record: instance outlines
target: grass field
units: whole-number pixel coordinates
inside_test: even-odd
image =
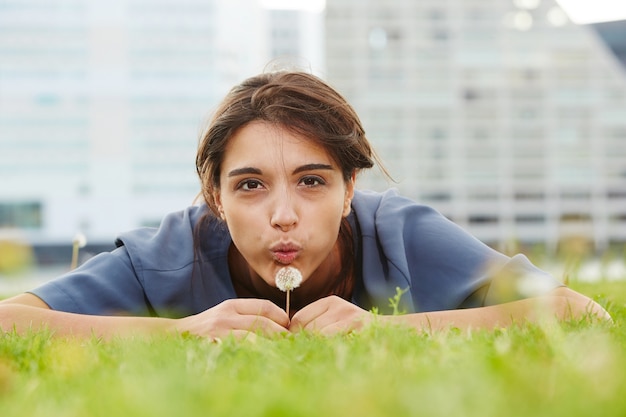
[[[505,330],[468,332],[451,331],[427,335],[400,328],[373,326],[360,333],[329,338],[306,334],[293,335],[274,340],[259,338],[253,341],[235,342],[230,339],[218,344],[195,338],[169,337],[110,341],[61,339],[42,333],[21,337],[11,334],[0,335],[0,416],[196,416],[591,416],[626,416],[626,281],[589,284],[572,284],[574,288],[593,297],[608,309],[615,319],[615,324],[580,322],[557,325],[526,325]]]

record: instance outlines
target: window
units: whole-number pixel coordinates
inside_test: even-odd
[[[591,220],[591,215],[587,213],[563,213],[560,217],[561,222],[590,222]]]
[[[519,214],[515,216],[515,222],[519,224],[540,224],[545,223],[546,220],[545,215],[541,214]]]
[[[451,201],[452,197],[448,192],[441,191],[439,192],[434,192],[422,193],[421,195],[421,200],[436,201],[442,202],[447,201]]]
[[[518,191],[514,193],[514,197],[516,201],[540,201],[545,199],[545,195],[543,192],[539,191]]]
[[[621,190],[618,189],[614,190],[608,190],[607,193],[607,198],[610,199],[626,199],[626,190]]]
[[[498,217],[495,215],[479,214],[469,215],[469,223],[472,224],[494,224],[498,223]]]
[[[491,192],[483,190],[481,191],[470,191],[468,194],[468,200],[483,201],[494,201],[498,200],[499,196],[496,192]]]
[[[17,203],[0,203],[0,227],[13,228],[42,228],[42,206],[40,202],[19,202]]]

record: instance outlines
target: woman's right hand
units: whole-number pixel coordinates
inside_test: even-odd
[[[51,310],[42,300],[32,294],[24,293],[12,298],[0,301],[0,335],[5,331],[14,330],[21,334],[33,330],[48,329],[60,336],[66,335],[91,337],[95,336],[104,338],[156,334],[166,331],[191,334],[216,339],[232,335],[240,339],[258,334],[269,336],[275,334],[288,332],[289,319],[285,311],[268,300],[256,299],[233,299],[227,300],[201,313],[179,319],[130,316],[100,316],[77,314]]]
[[[268,300],[247,298],[227,300],[203,312],[176,320],[174,329],[179,333],[185,333],[217,339],[231,335],[239,339],[258,334],[269,336],[279,333],[288,333],[289,318],[284,310]]]

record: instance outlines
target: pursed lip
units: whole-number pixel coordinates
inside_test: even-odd
[[[291,243],[278,243],[270,247],[270,251],[274,260],[279,263],[287,265],[292,263],[298,256],[301,250],[301,246]]]

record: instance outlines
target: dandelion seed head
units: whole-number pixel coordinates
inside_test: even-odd
[[[79,232],[74,236],[73,241],[73,243],[79,247],[81,248],[85,246],[86,246],[87,242],[85,235]]]
[[[275,279],[276,285],[280,290],[285,292],[296,288],[300,285],[302,280],[302,276],[301,272],[297,269],[293,267],[283,267],[276,272]]]

